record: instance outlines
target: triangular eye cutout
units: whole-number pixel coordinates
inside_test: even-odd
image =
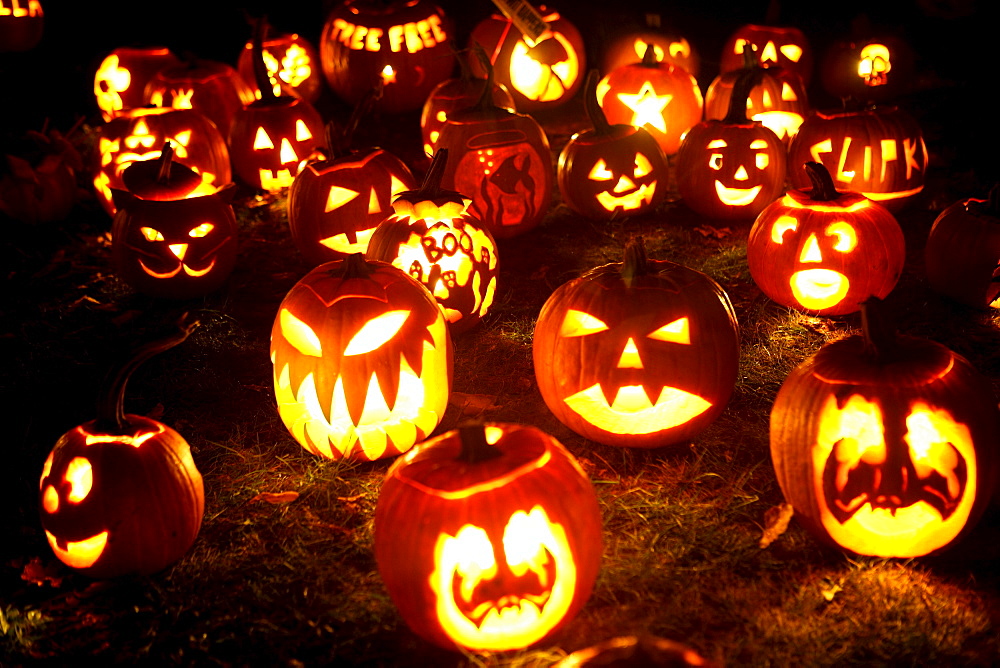
[[[322,357],[322,346],[318,337],[310,326],[290,313],[287,309],[282,309],[279,316],[281,333],[294,348],[304,355],[316,357]]]
[[[300,119],[297,120],[295,125],[296,133],[295,137],[297,141],[304,141],[312,138],[313,135],[303,121]]]
[[[368,214],[374,214],[379,213],[381,209],[376,192],[373,186],[370,191],[370,196],[368,208]]]
[[[410,310],[394,310],[382,314],[373,318],[364,324],[360,330],[354,335],[344,351],[344,356],[352,356],[367,353],[377,349],[394,337],[400,330],[410,314]]]
[[[595,164],[588,176],[588,179],[604,181],[612,179],[613,175],[608,168],[606,163],[603,159],[599,159]]]
[[[397,176],[393,175],[391,177],[391,184],[390,189],[393,199],[400,193],[408,189],[408,188]]]
[[[359,192],[338,186],[331,186],[328,195],[328,197],[324,212],[329,212],[338,208],[351,201],[358,196]]]
[[[689,319],[686,317],[682,317],[667,324],[650,333],[647,337],[656,340],[689,345],[691,342],[689,328]]]
[[[263,127],[258,127],[253,146],[255,150],[273,149],[274,145],[268,134]]]
[[[581,311],[570,309],[566,314],[561,325],[559,335],[563,337],[577,337],[595,333],[607,330],[608,326],[601,320],[591,315]]]
[[[792,88],[786,81],[782,83],[781,99],[785,101],[797,101],[797,96],[795,92]]]

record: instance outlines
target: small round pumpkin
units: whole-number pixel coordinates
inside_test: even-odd
[[[182,342],[198,323],[184,320],[177,333],[140,347],[113,375],[100,397],[97,418],[66,432],[57,442],[43,465],[39,494],[41,524],[54,553],[65,564],[91,577],[104,578],[135,574],[144,575],[158,572],[181,558],[193,544],[202,522],[204,503],[203,481],[184,438],[171,427],[147,417],[124,413],[123,402],[126,383],[135,369],[150,357]]]
[[[901,273],[905,258],[905,243],[900,225],[888,210],[858,193],[837,191],[828,172],[821,164],[809,162],[804,167],[813,183],[812,190],[792,190],[762,211],[751,229],[747,244],[747,260],[750,273],[755,282],[766,295],[780,304],[818,315],[841,315],[856,312],[864,301],[872,296],[883,298],[895,287]]]
[[[379,572],[404,621],[420,636],[443,647],[485,651],[517,650],[547,639],[573,618],[588,599],[598,572],[602,549],[600,509],[592,485],[575,460],[557,440],[534,427],[499,423],[490,423],[453,430],[422,443],[396,461],[389,470],[380,491],[374,519],[374,550]]]
[[[871,314],[872,304],[862,307],[863,333],[827,344],[792,371],[779,390],[771,412],[770,444],[775,474],[786,500],[793,506],[800,522],[820,540],[857,554],[884,557],[915,558],[945,549],[970,529],[989,502],[996,479],[1000,417],[990,384],[963,358],[937,342],[888,332]]]
[[[726,292],[708,275],[672,262],[647,260],[641,240],[626,245],[624,262],[600,266],[558,288],[543,305],[534,330],[533,353],[535,374],[541,396],[554,415],[564,424],[586,438],[609,445],[648,448],[666,446],[693,438],[721,414],[735,385],[739,359],[739,333],[735,314]]]

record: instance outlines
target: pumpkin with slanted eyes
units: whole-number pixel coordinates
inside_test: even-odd
[[[764,67],[778,66],[797,74],[804,85],[808,85],[812,75],[813,63],[812,49],[804,33],[798,28],[787,26],[747,24],[737,28],[724,45],[720,61],[720,73],[739,69],[744,66],[745,58],[744,54],[748,51],[755,55],[755,59]]]
[[[675,263],[647,259],[640,241],[627,244],[624,262],[599,267],[557,289],[544,304],[534,330],[533,353],[535,373],[540,392],[547,406],[560,421],[584,437],[609,445],[650,448],[674,444],[696,436],[722,412],[735,384],[739,359],[739,332],[733,308],[724,290],[707,275]]]

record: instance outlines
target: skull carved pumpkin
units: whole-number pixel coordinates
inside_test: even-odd
[[[124,111],[143,106],[145,87],[152,77],[163,68],[179,65],[180,61],[169,49],[162,47],[122,47],[114,50],[102,60],[95,74],[94,83],[94,92],[97,104],[105,121],[109,121]]]
[[[728,296],[714,280],[698,271],[666,261],[647,261],[641,241],[627,244],[624,262],[599,267],[557,289],[544,304],[534,329],[533,356],[538,388],[547,406],[561,422],[586,438],[614,446],[653,448],[677,443],[693,437],[720,415],[735,385],[739,355],[738,325]]]
[[[144,102],[153,106],[180,109],[193,109],[202,113],[214,123],[224,135],[228,135],[235,115],[246,105],[254,101],[254,92],[234,68],[224,62],[202,59],[192,59],[187,62],[163,68],[154,74],[145,86]]]
[[[805,168],[814,184],[811,190],[793,190],[764,209],[757,218],[750,232],[747,247],[747,261],[751,276],[764,293],[780,304],[819,315],[840,315],[856,312],[864,301],[872,296],[882,298],[894,288],[900,276],[905,258],[905,245],[902,231],[897,221],[888,210],[858,193],[837,191],[827,170],[818,163],[807,163]]]
[[[560,153],[557,171],[557,180],[563,202],[574,211],[593,219],[604,220],[623,215],[638,215],[657,207],[666,196],[669,167],[660,147],[648,132],[642,128],[624,124],[610,125],[596,100],[597,73],[594,69],[587,78],[585,104],[593,128],[573,135]]]
[[[443,647],[498,651],[524,648],[549,637],[573,617],[588,599],[597,575],[602,548],[600,511],[591,484],[572,456],[554,438],[533,427],[499,423],[461,428],[422,443],[392,465],[382,486],[375,515],[375,555],[380,575],[405,622],[419,635]]]
[[[318,266],[293,286],[280,305],[271,335],[271,354],[274,370],[275,394],[281,419],[300,445],[312,453],[333,459],[348,457],[369,460],[400,454],[431,433],[443,416],[450,392],[452,372],[452,344],[444,317],[433,297],[425,288],[399,269],[382,262],[366,262],[361,254]]]
[[[831,44],[825,54],[820,67],[821,82],[828,93],[843,99],[851,99],[863,104],[885,102],[909,93],[913,84],[914,68],[914,53],[904,40],[891,35],[881,35],[864,39],[840,40]]]
[[[183,341],[197,323],[184,322],[179,333],[141,347],[121,369],[111,376],[111,381],[99,401],[97,418],[65,433],[57,442],[43,465],[39,494],[41,523],[53,552],[63,563],[92,577],[105,578],[131,574],[151,574],[167,567],[185,554],[196,538],[203,517],[204,499],[203,481],[184,438],[170,427],[155,420],[123,412],[123,394],[128,377],[146,359]]]
[[[918,557],[946,548],[971,527],[989,501],[995,478],[998,412],[989,383],[963,358],[938,343],[924,339],[883,334],[873,323],[868,303],[862,309],[864,333],[827,344],[790,374],[777,395],[771,414],[771,453],[779,485],[801,522],[821,540],[858,554],[885,557]]]
[[[778,66],[797,74],[806,87],[812,77],[813,59],[812,49],[804,33],[799,28],[784,26],[748,24],[737,28],[724,45],[720,61],[720,72],[727,72],[741,68],[745,61],[745,53],[749,52],[755,55],[756,60],[764,68]]]
[[[468,330],[486,314],[493,302],[499,270],[496,242],[481,222],[467,212],[471,199],[456,192],[441,189],[440,182],[447,159],[447,149],[439,149],[420,189],[402,193],[393,203],[394,214],[379,225],[371,239],[367,258],[388,262],[408,273],[428,289],[439,303],[454,333]]]

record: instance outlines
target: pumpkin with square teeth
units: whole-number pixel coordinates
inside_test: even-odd
[[[536,380],[545,403],[561,422],[586,438],[610,445],[651,448],[677,443],[694,437],[721,413],[734,387],[740,358],[738,326],[729,297],[713,279],[698,271],[671,262],[647,260],[641,241],[627,244],[624,262],[598,267],[557,289],[543,306],[534,331],[533,352]]]

